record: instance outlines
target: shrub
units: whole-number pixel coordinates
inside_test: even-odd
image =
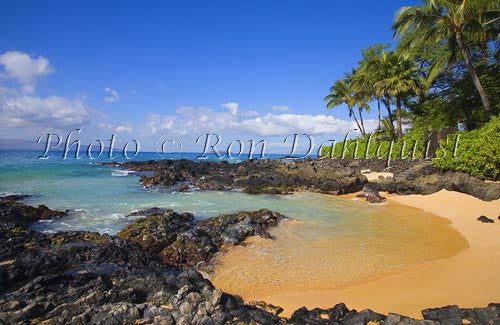
[[[438,150],[437,157],[433,159],[434,166],[439,169],[465,172],[477,176],[484,176],[489,178],[498,179],[500,175],[500,116],[494,117],[486,124],[482,128],[467,132],[458,132],[458,143],[451,139],[456,139],[456,135],[452,135],[445,141],[441,141],[441,146],[445,149]],[[456,147],[454,158],[452,154]]]
[[[391,140],[384,137],[384,135],[374,133],[371,137],[368,135],[353,139],[349,139],[344,142],[339,142],[334,145],[333,155],[331,155],[332,146],[324,147],[321,155],[324,157],[341,158],[339,157],[350,158],[387,158],[387,154],[391,147]],[[424,131],[413,131],[404,135],[402,139],[392,142],[391,159],[412,158],[418,158],[423,159],[425,154],[425,142]],[[370,141],[368,152],[366,150]]]

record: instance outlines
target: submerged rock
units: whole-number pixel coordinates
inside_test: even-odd
[[[0,201],[22,201],[32,196],[33,195],[15,194],[10,194],[12,195],[7,195],[0,197]]]
[[[367,202],[374,203],[381,203],[387,200],[379,194],[379,188],[378,184],[374,183],[368,183],[364,185],[364,186],[361,193],[358,194],[357,197],[365,198]]]

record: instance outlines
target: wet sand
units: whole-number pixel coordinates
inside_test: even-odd
[[[463,306],[483,306],[500,299],[500,222],[497,217],[500,212],[500,200],[488,203],[462,193],[443,191],[426,196],[418,195],[401,196],[384,194],[388,199],[388,205],[398,209],[411,207],[421,209],[451,221],[451,226],[465,237],[467,246],[463,248],[463,243],[454,235],[446,231],[432,214],[420,218],[419,223],[432,223],[432,231],[446,240],[451,241],[449,246],[443,246],[436,240],[436,255],[429,255],[426,263],[408,263],[407,267],[387,269],[376,267],[378,263],[384,263],[377,257],[373,260],[369,259],[363,264],[374,264],[371,276],[352,277],[350,273],[357,274],[356,263],[349,265],[353,270],[347,269],[333,274],[328,263],[321,266],[323,258],[317,256],[308,261],[297,259],[297,263],[310,263],[311,275],[301,273],[298,266],[291,262],[288,269],[259,264],[259,260],[250,256],[266,245],[277,245],[287,226],[279,228],[276,233],[277,241],[264,243],[262,239],[250,239],[250,245],[257,243],[255,251],[244,248],[234,248],[219,259],[221,264],[216,270],[214,281],[215,285],[246,300],[262,300],[285,308],[284,317],[301,306],[329,308],[339,302],[345,302],[349,308],[363,309],[368,308],[384,313],[395,312],[419,318],[421,310],[425,308],[456,304]],[[482,224],[475,219],[482,214],[495,219],[495,224]],[[241,271],[246,272],[247,286],[241,283]],[[420,236],[429,236],[424,229]],[[267,273],[271,273],[271,277],[266,277]],[[436,239],[429,237],[426,241]],[[296,281],[288,281],[290,277]],[[319,262],[320,270],[316,267]]]

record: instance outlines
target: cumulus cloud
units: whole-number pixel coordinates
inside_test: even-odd
[[[244,111],[239,114],[243,117],[252,117],[261,115],[258,112],[251,110],[249,111]]]
[[[118,126],[117,126],[115,130],[117,131],[115,132],[126,132],[131,133],[133,129],[132,128],[131,126],[127,125],[120,125]]]
[[[170,115],[149,114],[147,118],[147,129],[153,133],[166,132],[173,133],[178,135],[195,134],[210,132],[218,133],[227,132],[264,136],[280,136],[289,135],[295,133],[305,133],[311,135],[344,134],[349,131],[356,128],[356,122],[339,119],[332,116],[320,114],[319,115],[305,114],[279,114],[269,113],[263,116],[248,116],[245,111],[236,111],[229,109],[229,112],[220,112],[204,107],[196,107],[184,106],[177,109],[176,114]],[[376,128],[377,124],[376,120],[366,120],[365,123],[367,130],[372,130]],[[228,104],[223,104],[225,109]],[[236,109],[239,107],[231,106]]]
[[[232,115],[236,115],[238,114],[238,110],[239,104],[234,102],[229,102],[231,103],[226,103],[221,105],[221,107],[226,108],[229,110]]]
[[[240,128],[249,132],[253,132],[262,136],[279,136],[288,135],[294,133],[305,133],[311,135],[340,134],[346,133],[350,130],[355,128],[355,123],[352,121],[348,121],[325,115],[293,114],[272,114],[270,113],[264,116],[240,121]],[[370,127],[375,125],[374,121],[369,120],[365,123]]]
[[[272,111],[277,112],[286,113],[291,112],[291,110],[288,106],[284,106],[274,105],[276,106],[272,106],[271,109]]]
[[[239,113],[230,110],[226,112],[218,112],[206,107],[201,107],[183,106],[176,109],[175,115],[167,115],[151,114],[147,116],[147,128],[153,133],[165,132],[165,131],[174,133],[180,135],[192,134],[194,132],[218,132],[225,129],[236,129],[239,118]],[[232,107],[237,109],[237,107],[232,106]]]
[[[22,87],[25,93],[33,93],[34,91],[36,82],[39,77],[47,75],[53,72],[54,70],[47,59],[42,56],[34,57],[22,52],[16,51],[9,51],[0,55],[0,65],[2,65],[4,70],[1,75],[4,79],[12,79],[19,83]]]
[[[33,95],[38,78],[53,72],[54,70],[47,59],[41,56],[35,57],[16,51],[10,51],[0,55],[0,64],[3,69],[0,72],[0,114],[1,136],[19,136],[23,137],[46,130],[56,130],[61,131],[80,127],[89,124],[91,120],[91,115],[95,112],[84,103],[84,95],[76,98],[67,98],[60,96],[41,97]]]
[[[133,129],[130,123],[124,123],[120,125],[115,125],[107,123],[100,123],[98,126],[102,129],[106,130],[110,130],[114,132],[120,133],[123,132],[132,133]]]
[[[115,90],[108,87],[107,86],[104,90],[107,94],[108,95],[104,97],[104,101],[110,103],[120,99],[119,93]]]
[[[41,128],[48,127],[61,130],[61,129],[76,128],[89,123],[91,116],[90,111],[83,102],[77,99],[73,100],[64,98],[59,96],[51,96],[43,98],[32,96],[23,95],[19,96],[9,96],[9,92],[4,92],[0,98],[0,124],[6,128]]]
[[[147,129],[153,134],[155,134],[161,132],[169,131],[173,130],[177,119],[175,116],[170,116],[154,114],[150,114],[146,117],[146,121]]]

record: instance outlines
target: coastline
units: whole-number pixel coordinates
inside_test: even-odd
[[[500,299],[500,281],[498,281],[498,270],[500,270],[500,224],[497,216],[500,212],[500,200],[486,202],[463,193],[442,190],[429,195],[397,195],[382,193],[389,201],[421,209],[447,219],[451,222],[451,226],[464,236],[470,247],[452,257],[427,263],[413,270],[387,276],[375,281],[345,289],[332,291],[306,292],[299,294],[287,294],[264,297],[264,301],[284,307],[283,316],[289,316],[292,311],[302,306],[307,301],[306,308],[326,307],[337,301],[342,301],[358,310],[369,308],[384,313],[396,312],[420,319],[422,309],[453,304],[475,306],[483,305]],[[484,224],[476,220],[481,214],[496,219],[494,224]],[[355,196],[350,194],[341,197],[349,199]]]
[[[25,281],[24,276],[19,278],[18,271],[35,269],[48,279],[54,276],[52,265],[38,269],[36,263],[32,264],[33,260],[43,260],[44,254],[54,255],[50,262],[59,265],[62,257],[68,264],[59,270],[63,271],[75,267],[75,257],[80,258],[78,254],[90,254],[94,257],[90,264],[81,265],[86,274],[93,276],[93,268],[97,267],[113,276],[114,272],[125,272],[128,279],[115,287],[120,292],[127,292],[131,288],[118,286],[144,281],[144,271],[154,274],[156,267],[171,274],[175,283],[182,283],[180,278],[190,276],[194,282],[193,290],[211,293],[201,298],[210,300],[213,295],[219,298],[218,302],[228,303],[220,298],[234,299],[223,309],[229,313],[236,309],[238,313],[256,312],[261,313],[257,317],[269,318],[270,324],[277,321],[274,311],[281,308],[272,305],[284,306],[285,310],[279,317],[288,317],[295,311],[295,318],[321,317],[340,308],[347,310],[343,304],[336,305],[341,301],[353,309],[345,319],[367,317],[372,320],[385,319],[386,315],[370,312],[368,308],[385,314],[392,313],[403,313],[411,317],[420,318],[419,312],[424,309],[453,304],[473,306],[486,305],[496,318],[498,305],[490,304],[496,300],[500,291],[496,280],[499,261],[498,252],[500,241],[496,235],[498,230],[498,222],[491,224],[484,224],[477,221],[477,214],[484,214],[495,219],[500,206],[500,200],[492,202],[485,202],[457,192],[442,191],[428,196],[416,195],[405,196],[383,194],[388,196],[388,204],[372,208],[391,208],[397,206],[424,211],[445,223],[448,228],[455,224],[453,231],[465,239],[469,248],[452,257],[421,265],[416,265],[415,269],[392,275],[375,275],[372,280],[358,284],[353,284],[345,289],[327,291],[320,288],[296,295],[264,296],[259,298],[267,303],[256,309],[241,303],[240,298],[230,295],[235,293],[217,289],[213,287],[206,289],[203,285],[211,285],[195,270],[182,272],[174,267],[166,268],[161,264],[150,265],[152,256],[131,243],[133,238],[123,238],[80,231],[58,233],[49,235],[16,228],[16,224],[10,226],[9,221],[21,222],[15,212],[5,214],[8,218],[3,226],[8,235],[18,239],[16,249],[26,250],[27,254],[22,253],[14,259],[7,259],[7,264],[3,266],[16,281]],[[10,198],[11,202],[6,204],[20,210],[26,224],[36,219],[50,218],[65,212],[53,211],[43,205],[36,208],[19,203],[13,203],[17,198]],[[173,314],[178,312],[191,315],[192,302],[181,300],[172,305],[166,305],[162,302],[153,301],[151,312],[155,314],[162,312],[165,305]],[[141,302],[146,300],[141,298],[123,309],[123,302],[121,296],[117,296],[113,306],[104,305],[97,307],[105,311],[109,308],[113,308],[111,315],[133,308],[145,308]],[[58,308],[47,305],[47,317],[54,317],[68,302],[65,292],[58,289],[47,288],[56,292],[61,304]],[[17,317],[36,318],[38,314],[25,314],[22,303],[13,307],[15,311],[0,315],[0,317]],[[119,251],[121,255],[112,257],[118,259],[118,265],[126,270],[100,267],[110,261],[110,253]],[[152,208],[149,216],[146,220],[154,221],[157,214],[172,213],[160,208]],[[86,313],[97,308],[89,303],[79,307],[77,313]],[[156,296],[155,291],[162,285],[154,285],[146,289],[147,294]],[[201,222],[200,225],[220,227],[220,221]],[[268,214],[272,211],[244,212],[243,213],[260,213],[265,220],[269,221]],[[183,289],[176,286],[169,295],[177,297]],[[211,219],[232,220],[232,215],[222,215]],[[48,299],[49,296],[38,295],[30,296],[29,301],[35,299]],[[403,220],[407,214],[396,209],[398,213],[390,218],[401,216]],[[356,194],[343,195],[339,200],[352,199]],[[24,294],[22,289],[12,291],[14,297]],[[28,285],[35,285],[39,278],[33,276]],[[424,216],[414,219],[419,223],[427,223]],[[34,240],[41,243],[36,246],[25,246]],[[315,310],[305,314],[302,305]],[[370,205],[366,201],[352,202],[355,206],[359,204]],[[9,300],[4,300],[2,305],[6,308],[11,305]],[[130,314],[122,317],[137,318],[139,314]],[[96,292],[102,289],[97,283],[93,283]],[[425,238],[426,232],[413,232]],[[454,315],[464,311],[455,307]],[[107,315],[97,313],[95,317],[99,319]],[[79,298],[84,293],[72,291]],[[394,314],[387,316],[399,318],[404,316]],[[366,223],[368,214],[359,221]],[[139,290],[144,290],[145,284],[139,284]],[[69,285],[74,285],[74,280],[65,277],[66,281],[73,281]],[[278,221],[271,221],[269,225],[277,225]],[[435,228],[429,228],[429,234],[434,233]],[[156,233],[157,226],[150,228]],[[478,309],[478,314],[487,309]],[[263,236],[262,240],[267,240],[268,236]],[[124,265],[121,259],[128,260]],[[401,219],[397,224],[404,224]],[[164,234],[171,233],[165,229]],[[236,229],[241,225],[237,222]],[[316,315],[319,309],[321,315]],[[144,234],[137,238],[144,238]],[[257,224],[262,225],[261,220]]]

